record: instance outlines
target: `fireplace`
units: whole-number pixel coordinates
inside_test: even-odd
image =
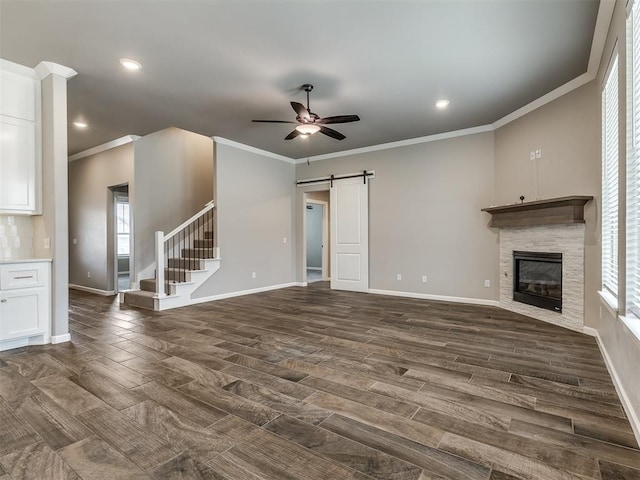
[[[557,312],[562,312],[562,253],[548,253],[513,251],[514,280],[513,285],[513,300]]]

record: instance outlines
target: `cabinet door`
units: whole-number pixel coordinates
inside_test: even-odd
[[[44,332],[44,327],[43,322],[46,317],[46,293],[41,289],[26,289],[0,293],[0,340],[4,340],[40,334]]]
[[[12,213],[23,213],[36,212],[36,153],[35,149],[36,137],[36,126],[33,122],[0,115],[0,212],[5,211]]]
[[[4,115],[27,120],[34,122],[36,119],[35,101],[36,93],[36,80],[32,78],[12,72],[0,70],[0,113]]]

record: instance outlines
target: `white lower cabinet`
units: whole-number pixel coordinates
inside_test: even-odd
[[[0,351],[25,345],[49,343],[50,339],[51,318],[50,309],[50,264],[46,262],[0,264]]]

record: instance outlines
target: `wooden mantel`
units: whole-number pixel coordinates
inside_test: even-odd
[[[492,214],[491,226],[500,228],[505,227],[517,227],[562,224],[584,223],[584,205],[591,200],[593,196],[568,196],[558,198],[485,208],[481,210]]]

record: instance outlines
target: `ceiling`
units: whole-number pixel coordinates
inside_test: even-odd
[[[0,0],[0,58],[33,67],[44,59],[75,69],[79,74],[68,83],[69,149],[70,155],[129,134],[142,135],[173,126],[210,136],[215,135],[295,159],[490,124],[587,71],[599,0],[388,0],[202,0],[126,1],[104,0]],[[293,125],[251,123],[252,119],[295,120],[289,101],[305,102],[303,83],[312,83],[311,108],[321,116],[359,114],[361,122],[331,126],[348,137],[341,142],[320,134],[284,141]],[[118,63],[122,57],[137,59],[144,67],[138,72],[125,71]],[[447,110],[436,110],[434,102],[442,97],[451,100]],[[84,119],[90,127],[79,131],[70,122]]]

